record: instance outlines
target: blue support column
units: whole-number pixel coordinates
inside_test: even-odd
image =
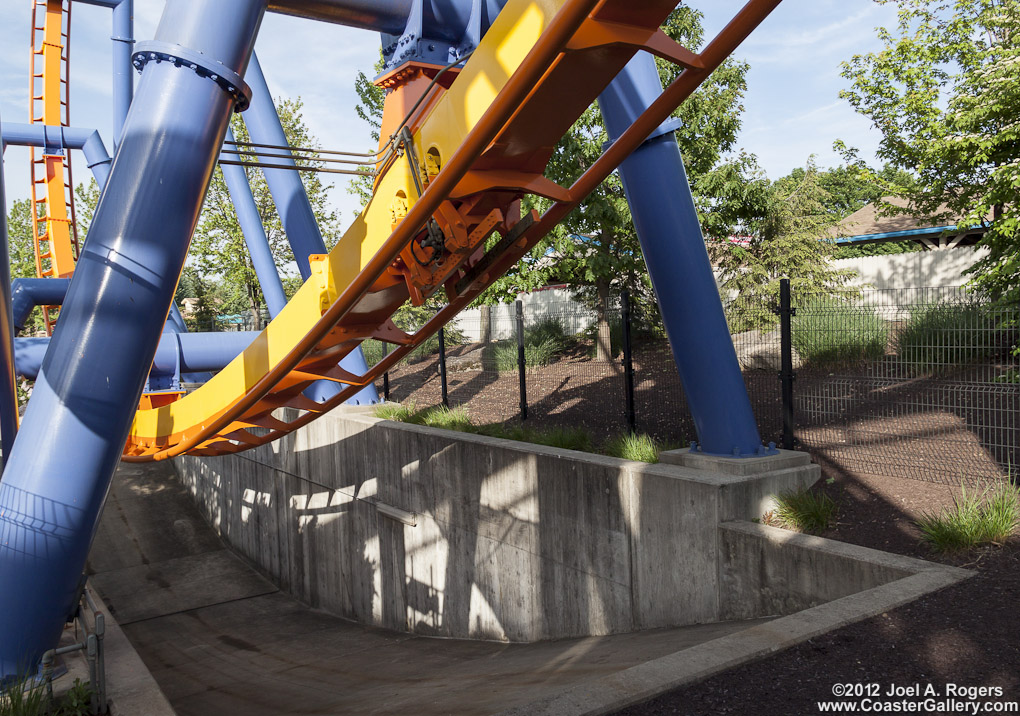
[[[237,165],[223,164],[220,165],[255,271],[271,317],[275,317],[287,303],[283,287],[271,249],[244,168]],[[234,135],[228,126],[226,137],[227,142],[234,142]]]
[[[700,450],[710,454],[741,457],[758,456],[765,453],[730,336],[679,149],[671,130],[650,139],[621,164],[619,171],[687,399],[696,426]],[[639,52],[598,99],[611,140],[620,136],[663,90],[652,56]]]
[[[113,58],[112,63],[113,91],[113,119],[114,149],[119,146],[124,124],[133,96],[133,82],[132,57],[134,44],[133,31],[133,16],[134,0],[75,0],[78,2],[112,9],[112,24]]]
[[[0,442],[2,442],[2,465],[7,463],[18,429],[18,407],[14,366],[14,335],[7,226],[3,160],[0,155]]]
[[[73,609],[79,581],[103,505],[153,358],[232,111],[244,95],[243,76],[266,5],[265,0],[168,0],[154,41],[134,57],[144,69],[115,160],[67,293],[61,316],[0,484],[0,678],[34,666],[44,651],[56,645],[64,622]]]
[[[113,120],[114,148],[118,147],[121,141],[124,125],[133,97],[133,74],[131,60],[134,46],[133,29],[133,12],[134,0],[121,0],[113,9],[113,32],[112,39],[114,43],[113,52]]]
[[[311,274],[309,256],[313,254],[326,254],[327,250],[298,171],[287,169],[262,169],[296,260],[302,279],[307,280]],[[252,142],[276,146],[285,146],[289,144],[256,56],[253,54],[245,77],[252,89],[252,101],[249,109],[243,116]],[[342,368],[356,375],[365,373],[368,367],[360,347],[339,361]],[[333,397],[342,389],[333,382],[318,381],[305,392],[308,397],[320,401]],[[346,402],[350,404],[374,404],[380,401],[374,385],[370,384]],[[273,157],[272,164],[297,166],[291,156],[281,158]],[[289,155],[289,150],[273,149],[272,154]]]

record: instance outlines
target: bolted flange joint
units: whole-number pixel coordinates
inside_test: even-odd
[[[132,55],[132,64],[140,73],[149,62],[168,62],[179,68],[189,69],[201,77],[212,80],[234,99],[236,111],[242,112],[249,107],[251,96],[251,90],[242,77],[219,62],[199,52],[175,44],[153,41],[136,43],[136,51]]]

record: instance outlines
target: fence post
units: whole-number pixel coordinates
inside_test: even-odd
[[[521,300],[516,300],[515,305],[516,327],[518,350],[518,359],[521,420],[526,420],[528,416],[528,410],[526,392],[526,361],[524,332],[523,305]]]
[[[626,401],[626,418],[629,431],[632,434],[636,433],[636,424],[635,401],[631,327],[632,312],[629,291],[625,290],[621,294],[623,355]]]
[[[385,402],[389,402],[390,392],[389,375],[387,370],[383,375],[383,396]],[[382,350],[382,358],[385,359],[389,352],[389,344],[385,342],[381,342]]]
[[[441,396],[443,407],[449,407],[448,392],[447,373],[445,343],[445,336],[444,329],[440,328],[438,332],[439,346],[439,372],[441,384]]]
[[[792,348],[792,318],[796,310],[792,307],[790,279],[782,278],[780,284],[780,306],[781,370],[780,374],[783,429],[781,439],[783,449],[792,450],[795,442],[794,429],[793,383],[796,377],[793,367]]]

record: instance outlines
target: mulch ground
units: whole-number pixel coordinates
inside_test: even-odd
[[[869,620],[844,627],[754,663],[750,663],[620,712],[617,716],[703,715],[819,714],[818,702],[833,700],[832,689],[835,684],[879,684],[883,694],[892,685],[931,685],[942,695],[946,685],[1001,687],[1003,696],[991,699],[1000,702],[1020,702],[1020,539],[1015,537],[1007,543],[947,557],[936,555],[922,546],[912,520],[922,512],[950,504],[953,489],[909,479],[860,475],[829,466],[823,466],[824,491],[840,502],[838,524],[822,536],[847,542],[973,569],[976,576]]]
[[[840,504],[836,525],[821,536],[855,544],[973,569],[972,578],[874,618],[832,632],[776,654],[620,712],[618,716],[677,714],[791,715],[820,713],[818,702],[832,700],[833,684],[879,684],[883,694],[892,685],[932,685],[941,696],[947,683],[1002,688],[1002,696],[991,696],[996,703],[1020,702],[1020,537],[1004,544],[948,556],[935,554],[923,545],[913,521],[922,513],[951,505],[961,480],[970,475],[995,474],[998,464],[1012,463],[1013,437],[1001,430],[1002,416],[1012,431],[1018,411],[1016,392],[1003,393],[960,390],[965,400],[931,402],[932,391],[944,391],[954,377],[933,381],[906,380],[888,386],[888,398],[875,397],[880,391],[871,390],[870,405],[851,402],[859,414],[823,416],[801,432],[806,448],[824,472],[819,488]],[[618,364],[596,363],[581,351],[555,364],[528,372],[529,424],[583,426],[600,440],[625,429],[623,376]],[[635,355],[638,423],[640,429],[683,445],[693,434],[669,351],[645,350]],[[469,369],[449,371],[450,405],[465,405],[475,422],[503,422],[520,418],[517,374]],[[435,358],[397,368],[391,375],[391,398],[424,406],[440,403],[440,386]],[[779,406],[775,372],[755,371],[744,375],[764,436],[779,435]],[[827,375],[798,377],[800,395],[825,394]],[[897,410],[882,410],[882,400],[896,401]],[[450,352],[455,357],[471,350],[461,345]]]

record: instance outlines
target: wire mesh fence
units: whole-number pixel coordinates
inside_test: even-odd
[[[954,483],[1004,477],[1020,459],[1020,365],[1014,352],[1017,339],[1017,309],[992,304],[960,288],[890,290],[865,290],[838,297],[794,293],[791,339],[796,375],[792,402],[798,448],[811,451],[817,460],[857,472]],[[476,423],[502,423],[526,418],[530,426],[584,428],[598,441],[629,430],[621,303],[617,296],[602,306],[584,306],[574,302],[535,302],[523,305],[519,322],[513,305],[467,310],[445,328],[447,405],[464,407]],[[682,446],[697,438],[670,346],[654,308],[646,309],[632,321],[633,406],[636,429],[666,444]],[[760,305],[731,322],[749,329],[731,336],[763,441],[780,443],[783,430],[780,378],[782,347],[778,306]],[[438,337],[432,337],[389,373],[389,399],[425,407],[443,403]],[[370,365],[382,354],[381,344],[364,343]]]
[[[794,398],[799,440],[807,449],[844,468],[872,474],[891,474],[953,484],[999,478],[1010,473],[1020,457],[1018,362],[1014,347],[1017,341],[1017,307],[994,304],[959,287],[886,291],[869,290],[845,300],[795,294],[796,315],[792,319],[793,348],[799,365]]]

